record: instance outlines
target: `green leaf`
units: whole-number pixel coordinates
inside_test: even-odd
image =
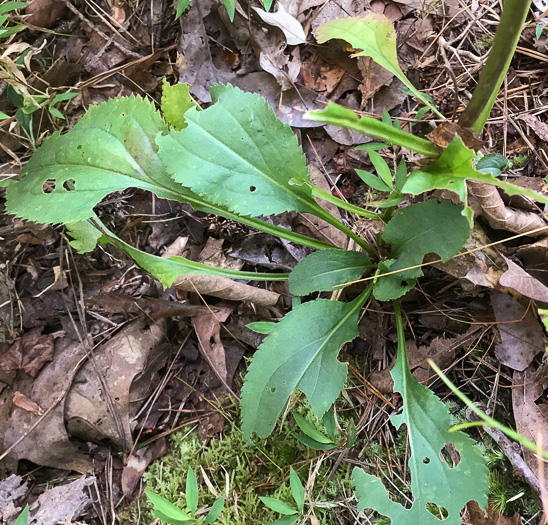
[[[370,159],[379,177],[384,183],[391,192],[392,190],[393,182],[393,178],[390,169],[385,161],[377,152],[372,150],[369,154]]]
[[[334,411],[333,406],[323,415],[322,422],[325,428],[327,434],[332,441],[336,441],[336,425]]]
[[[541,24],[537,24],[535,30],[536,39],[538,40],[541,37],[543,29],[543,25]]]
[[[175,180],[208,200],[241,215],[264,216],[291,211],[316,213],[319,207],[312,198],[310,188],[306,185],[289,185],[291,178],[309,180],[305,158],[290,127],[278,120],[266,100],[256,94],[246,93],[235,87],[216,84],[211,89],[212,99],[219,101],[202,112],[193,107],[186,112],[187,127],[181,131],[157,138],[160,149],[160,156]]]
[[[1,111],[0,112],[0,120],[4,120],[10,118],[9,116]]]
[[[392,191],[391,187],[387,186],[383,181],[376,176],[369,172],[360,169],[356,169],[355,171],[365,184],[376,190],[384,192],[388,192]]]
[[[320,250],[309,255],[295,266],[289,277],[289,288],[292,295],[303,296],[316,291],[333,291],[335,286],[359,279],[367,268],[372,268],[369,258],[362,252],[337,250]]]
[[[303,417],[293,410],[292,414],[295,420],[300,429],[308,436],[316,441],[320,443],[327,444],[332,444],[332,440],[321,433],[316,428],[313,424]]]
[[[397,212],[387,225],[381,239],[391,245],[390,259],[394,262],[385,261],[390,271],[394,271],[422,264],[424,256],[430,253],[436,253],[442,261],[446,261],[457,253],[464,245],[470,236],[471,228],[466,219],[462,214],[462,206],[457,206],[445,201],[439,203],[433,199],[424,202],[411,205]],[[405,284],[405,280],[414,279],[422,275],[422,268],[416,268],[401,272],[389,279],[380,276],[375,283],[374,294],[377,299],[383,301],[401,296],[393,294],[395,279]],[[383,274],[386,269],[382,268]]]
[[[338,446],[334,443],[322,443],[313,439],[305,434],[301,433],[296,433],[292,436],[306,446],[311,449],[316,450],[326,450],[324,451],[332,450]]]
[[[176,13],[175,20],[177,20],[181,17],[182,13],[186,10],[190,3],[190,0],[178,0],[177,8]]]
[[[149,500],[154,506],[154,512],[163,516],[159,518],[171,525],[180,525],[193,519],[192,517],[174,505],[164,498],[156,494],[149,490],[145,490],[146,494]]]
[[[268,507],[276,512],[286,515],[293,515],[297,513],[297,510],[292,507],[286,503],[278,499],[270,497],[260,497],[260,500]]]
[[[223,510],[224,505],[225,501],[225,496],[222,496],[216,499],[211,508],[205,519],[205,521],[208,525],[212,524],[215,520],[219,518]]]
[[[196,476],[192,468],[190,466],[187,473],[186,488],[186,499],[187,509],[194,515],[196,512],[198,505],[198,484]]]
[[[495,176],[499,176],[504,168],[508,167],[508,160],[502,154],[496,153],[492,153],[484,156],[476,162],[476,170],[486,173],[490,173]]]
[[[427,97],[416,89],[404,74],[399,65],[397,56],[396,34],[392,22],[385,16],[374,12],[364,17],[350,17],[334,20],[320,26],[316,32],[316,38],[319,44],[331,39],[341,39],[351,44],[353,48],[363,50],[355,53],[354,57],[363,56],[372,58],[375,62],[392,73],[418,98],[435,113],[442,118],[444,117],[430,102]]]
[[[27,525],[28,521],[29,512],[29,508],[28,504],[27,504],[14,523],[14,525]]]
[[[57,109],[51,106],[48,109],[51,115],[57,118],[62,119],[64,120],[65,118],[61,112]]]
[[[262,0],[265,11],[269,11],[274,1],[275,0]]]
[[[78,95],[79,94],[74,92],[72,92],[67,93],[62,93],[55,96],[50,105],[54,105],[58,103],[63,101],[67,101],[72,99]]]
[[[162,89],[161,110],[165,120],[177,131],[186,127],[185,114],[191,108],[196,106],[196,103],[191,96],[189,90],[189,85],[185,83],[179,83],[172,86],[164,79]]]
[[[111,100],[92,107],[70,132],[64,135],[56,133],[46,140],[23,169],[23,179],[10,185],[7,191],[7,211],[23,218],[42,223],[62,223],[79,221],[93,217],[93,207],[108,194],[131,187],[136,187],[155,191],[161,183],[172,184],[155,152],[157,148],[154,141],[158,132],[167,131],[166,125],[151,103],[141,98],[131,97]],[[53,181],[45,194],[43,187],[47,181]],[[67,181],[72,182],[74,191],[67,186]]]
[[[378,269],[380,274],[375,283],[373,291],[375,298],[380,301],[387,301],[401,297],[410,291],[416,284],[416,278],[410,277],[411,273],[403,272],[401,274],[383,275],[392,271],[392,266],[396,261],[394,258],[379,262]],[[406,273],[406,277],[402,278],[403,273]]]
[[[222,496],[216,499],[211,508],[205,519],[206,524],[211,524],[220,517],[221,513],[222,513],[225,501],[225,496]]]
[[[439,155],[437,148],[432,142],[385,124],[378,120],[364,115],[360,118],[355,112],[349,109],[330,102],[325,110],[306,113],[306,118],[313,121],[322,122],[339,126],[357,131],[392,144],[398,145],[432,158],[437,158]]]
[[[273,329],[276,324],[275,322],[254,322],[246,325],[247,328],[255,332],[255,333],[264,334],[268,334]]]
[[[388,494],[380,480],[358,468],[354,469],[352,478],[358,500],[358,510],[372,508],[391,519],[395,525],[417,523],[422,525],[437,524],[441,522],[425,508],[429,502],[447,509],[448,517],[442,522],[447,525],[461,525],[460,512],[469,500],[476,500],[483,507],[487,506],[487,493],[489,485],[489,473],[484,459],[471,438],[462,432],[449,432],[452,422],[452,417],[443,403],[428,389],[419,383],[411,374],[407,358],[399,306],[396,312],[398,325],[398,356],[391,373],[394,380],[394,391],[401,393],[403,400],[403,414],[390,417],[397,430],[406,423],[411,454],[408,463],[411,473],[411,488],[413,496],[413,506],[408,509],[389,499]],[[460,463],[452,467],[439,456],[442,451],[451,442],[460,455]]]
[[[395,188],[397,192],[401,192],[407,179],[407,168],[405,160],[404,161],[403,157],[398,165],[395,177]]]
[[[96,246],[97,242],[102,235],[102,234],[90,221],[86,220],[87,221],[82,221],[66,223],[67,232],[73,240],[70,241],[70,245],[80,254],[86,253],[92,251]]]
[[[294,514],[294,515],[283,516],[283,517],[269,523],[268,525],[294,525],[298,520],[300,516],[298,514]]]
[[[235,9],[235,0],[222,0],[227,10],[227,12],[232,23],[234,21]]]
[[[538,308],[538,312],[540,316],[542,322],[545,328],[546,332],[548,332],[548,309],[544,309]]]
[[[303,485],[298,475],[291,466],[290,471],[290,479],[291,493],[299,511],[302,512],[304,507],[305,493]]]
[[[1,14],[21,8],[25,7],[28,5],[26,2],[12,1],[8,1],[10,2],[5,2],[0,5],[0,14]]]
[[[352,302],[348,303],[320,299],[302,304],[287,314],[272,330],[257,350],[250,365],[242,391],[242,428],[245,440],[249,440],[254,432],[261,437],[267,437],[273,429],[277,419],[284,409],[292,392],[297,388],[306,395],[314,411],[321,417],[334,402],[344,386],[347,374],[347,366],[336,359],[342,344],[358,336],[357,322],[360,310],[370,293],[368,289]]]
[[[474,169],[473,164],[474,152],[466,147],[457,134],[453,141],[442,154],[438,160],[410,174],[402,190],[405,193],[418,194],[435,189],[447,189],[455,192],[466,206],[463,212],[472,226],[473,220],[473,212],[467,205],[467,193],[466,180],[476,181],[496,185],[502,189],[509,195],[523,195],[540,202],[548,203],[548,198],[528,189],[522,188],[496,178],[491,173],[483,173]]]

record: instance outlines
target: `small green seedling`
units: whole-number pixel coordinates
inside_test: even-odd
[[[290,469],[290,484],[292,496],[298,508],[295,508],[283,501],[276,498],[268,497],[260,497],[260,500],[268,507],[278,513],[282,514],[284,516],[267,525],[293,525],[299,520],[303,513],[305,496],[304,488],[297,473],[296,473],[292,467]]]
[[[186,500],[187,508],[185,512],[164,498],[152,492],[147,490],[146,494],[153,507],[153,516],[160,519],[165,523],[171,525],[181,525],[197,523],[213,524],[220,516],[224,506],[225,496],[218,498],[214,503],[205,517],[198,516],[202,509],[198,510],[199,496],[199,490],[196,476],[192,468],[189,467],[187,474],[186,489]]]

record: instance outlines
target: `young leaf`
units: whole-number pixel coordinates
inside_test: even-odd
[[[405,160],[404,161],[403,157],[398,165],[395,177],[395,188],[397,192],[401,192],[407,179],[407,168]]]
[[[305,434],[301,433],[296,433],[292,436],[306,446],[311,449],[316,450],[324,450],[326,451],[331,450],[337,447],[336,443],[329,442],[331,443],[322,443],[312,438]]]
[[[257,350],[250,365],[242,391],[242,428],[245,440],[249,440],[254,432],[261,437],[267,437],[273,429],[277,419],[283,411],[292,392],[297,388],[306,395],[314,411],[321,417],[336,399],[344,386],[347,374],[347,365],[338,361],[337,356],[342,344],[352,340],[358,335],[357,324],[360,309],[370,293],[369,288],[351,303],[320,299],[302,304],[287,314],[272,330]]]
[[[302,513],[304,505],[305,493],[303,485],[298,475],[291,466],[290,471],[290,480],[291,492],[294,500],[297,505],[298,510]]]
[[[385,160],[375,151],[370,151],[369,154],[370,159],[376,171],[378,176],[384,183],[388,187],[389,191],[392,191],[393,182],[393,178],[389,168]]]
[[[175,20],[177,20],[181,17],[182,13],[186,10],[190,3],[190,0],[178,0],[178,1]]]
[[[177,131],[186,127],[185,112],[197,105],[189,93],[189,85],[184,83],[179,83],[172,86],[164,79],[162,88],[161,109],[164,119]]]
[[[328,444],[332,444],[332,440],[325,436],[317,430],[315,426],[303,417],[297,413],[293,411],[292,414],[297,424],[302,431],[308,436],[316,441],[320,443]]]
[[[433,199],[424,202],[411,205],[397,212],[387,225],[381,239],[391,245],[390,259],[396,259],[388,265],[391,272],[421,264],[425,255],[435,252],[445,262],[458,252],[469,238],[471,229],[466,219],[462,214],[462,206],[456,206],[446,201],[439,203]],[[390,279],[380,276],[375,283],[374,294],[378,300],[386,300],[396,298],[403,294],[393,295],[393,284],[396,278],[401,282],[421,276],[423,271],[419,268],[414,268],[397,274]]]
[[[89,220],[66,223],[67,232],[73,240],[70,241],[70,245],[80,254],[86,253],[91,251],[95,248],[99,239],[103,235],[101,231],[94,226]]]
[[[149,500],[154,505],[154,513],[161,519],[171,525],[184,525],[185,522],[192,521],[192,517],[174,505],[164,498],[146,489],[146,494]]]
[[[14,523],[14,525],[27,525],[28,521],[29,512],[29,508],[28,504],[27,504]]]
[[[234,20],[235,10],[235,0],[222,0],[225,7],[229,16],[231,22],[235,21]]]
[[[260,500],[268,507],[278,513],[286,515],[293,515],[297,513],[296,509],[295,509],[286,503],[278,499],[270,497],[260,497]]]
[[[447,525],[461,525],[460,512],[469,500],[476,500],[483,507],[487,506],[486,494],[489,486],[489,473],[484,459],[471,438],[462,432],[449,432],[452,422],[451,416],[444,404],[428,389],[419,383],[411,374],[408,363],[401,319],[398,306],[396,311],[398,327],[398,356],[391,373],[394,380],[394,391],[401,393],[403,401],[403,414],[391,417],[391,421],[398,430],[404,422],[407,427],[411,454],[408,462],[411,473],[411,488],[413,495],[413,506],[408,509],[389,499],[388,494],[380,480],[358,468],[354,469],[352,477],[358,500],[358,510],[372,508],[391,519],[394,524],[440,524],[439,520],[426,509],[427,504],[432,503],[447,509],[448,517],[442,522]],[[460,456],[459,464],[452,467],[440,457],[442,449],[452,443]]]
[[[206,524],[210,525],[217,519],[219,518],[222,512],[224,505],[225,500],[225,496],[222,496],[216,499],[211,508],[205,519]]]
[[[198,484],[196,476],[192,468],[190,466],[187,473],[186,488],[186,499],[187,509],[194,515],[196,512],[198,505]]]
[[[386,185],[381,179],[369,172],[360,169],[356,169],[355,171],[365,184],[376,190],[384,192],[391,192],[392,188]]]
[[[327,434],[332,441],[336,441],[336,425],[334,411],[333,406],[323,415],[322,422],[325,428]]]
[[[277,323],[272,322],[268,322],[264,321],[265,322],[255,322],[247,324],[246,327],[256,333],[263,334],[268,334],[273,329],[276,324]]]
[[[523,195],[540,202],[548,203],[548,198],[531,190],[519,187],[496,178],[491,173],[483,173],[474,169],[473,164],[474,152],[466,147],[460,137],[456,135],[452,143],[447,147],[438,160],[410,174],[402,190],[405,193],[418,194],[435,189],[448,189],[456,193],[465,205],[464,214],[472,226],[473,218],[473,212],[467,205],[467,195],[466,180],[481,182],[496,185],[502,189],[509,195]]]
[[[194,108],[186,112],[187,127],[179,132],[157,137],[161,158],[174,179],[208,200],[241,215],[265,216],[290,211],[317,213],[318,206],[313,199],[308,185],[289,185],[291,178],[309,180],[305,158],[290,127],[278,120],[266,100],[256,94],[247,93],[229,85],[214,84],[211,89],[212,99],[219,101],[202,112]]]
[[[340,39],[349,43],[356,49],[363,50],[354,54],[355,57],[361,56],[370,57],[377,63],[395,75],[418,98],[435,113],[442,118],[444,117],[430,102],[422,93],[417,90],[404,74],[399,65],[397,57],[396,34],[391,21],[382,14],[373,13],[363,17],[351,17],[333,20],[319,27],[316,32],[317,43],[323,43],[331,39]]]
[[[484,156],[476,162],[476,169],[481,172],[490,173],[495,176],[499,176],[504,168],[506,168],[508,164],[508,160],[502,155],[498,153],[492,153]]]
[[[289,288],[292,295],[303,296],[316,291],[333,291],[335,286],[351,281],[359,279],[367,268],[371,268],[372,266],[367,256],[361,252],[337,250],[320,250],[309,255],[295,266],[289,277]]]

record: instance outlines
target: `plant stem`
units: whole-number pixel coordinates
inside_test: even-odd
[[[409,365],[408,360],[405,339],[405,335],[402,316],[399,301],[394,299],[392,302],[395,314],[396,321],[397,337],[397,358],[402,359],[403,363],[403,369],[409,369]]]
[[[398,146],[404,147],[417,153],[433,158],[437,158],[439,154],[437,147],[431,142],[406,132],[393,127],[378,120],[364,115],[360,119],[354,111],[331,102],[324,111],[318,112],[313,112],[307,113],[306,118],[315,121],[328,123],[357,131]]]
[[[497,96],[515,52],[532,0],[505,0],[501,15],[500,22],[496,30],[494,42],[487,61],[481,73],[474,93],[459,121],[459,125],[464,128],[471,128],[475,133],[480,133],[483,129],[496,100]]]
[[[314,215],[322,219],[329,224],[333,226],[345,234],[352,239],[363,249],[370,255],[376,257],[376,253],[375,249],[371,246],[364,240],[341,222],[334,217],[320,206],[318,204],[316,209]]]
[[[481,422],[464,423],[453,427],[450,431],[454,431],[473,426],[477,426],[478,423],[498,429],[512,439],[518,442],[535,453],[539,453],[543,458],[548,459],[548,452],[539,448],[536,444],[524,436],[500,423],[486,414],[480,409],[464,394],[450,381],[436,364],[429,358],[428,363],[442,380],[461,401],[469,407],[471,411],[481,418]]]
[[[310,183],[309,185],[312,190],[312,195],[316,197],[331,203],[338,207],[355,214],[366,218],[375,219],[379,219],[380,217],[379,213],[371,212],[367,211],[357,206],[355,206],[325,191]]]

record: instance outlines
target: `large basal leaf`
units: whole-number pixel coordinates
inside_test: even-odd
[[[446,201],[439,203],[433,199],[424,202],[411,205],[397,212],[387,225],[382,236],[383,241],[391,245],[390,261],[385,261],[390,272],[422,264],[425,254],[436,253],[444,263],[453,256],[463,247],[470,235],[471,229],[467,220],[462,214],[462,206],[454,205]],[[392,276],[379,277],[375,284],[374,294],[377,299],[383,301],[394,299],[401,296],[408,291],[408,280],[413,280],[422,275],[422,270],[418,268],[406,270]]]
[[[398,356],[391,374],[394,380],[394,390],[401,393],[403,401],[403,414],[390,417],[397,430],[404,422],[407,427],[411,455],[408,464],[410,468],[413,505],[408,509],[389,499],[388,493],[380,480],[358,468],[354,469],[352,477],[358,500],[358,510],[372,508],[391,519],[393,525],[422,524],[461,525],[460,510],[471,500],[475,500],[483,507],[487,506],[487,493],[489,485],[489,472],[483,458],[471,438],[462,432],[449,432],[453,422],[450,414],[444,404],[428,389],[419,383],[410,373],[404,342],[398,348]],[[453,444],[460,457],[460,463],[451,467],[439,454],[449,444]],[[448,513],[447,519],[441,521],[427,510],[427,503],[444,507]]]
[[[354,251],[334,250],[327,249],[312,253],[296,265],[289,277],[289,286],[291,294],[298,296],[303,296],[316,291],[334,291],[335,286],[359,279],[367,269],[372,267],[369,258],[363,253]]]
[[[378,64],[392,73],[411,90],[413,94],[429,107],[439,116],[444,118],[442,114],[434,107],[425,95],[417,90],[404,74],[399,65],[397,55],[396,33],[392,23],[386,16],[375,13],[371,13],[364,17],[350,17],[334,20],[322,25],[317,29],[316,36],[318,42],[323,43],[331,39],[340,39],[349,43],[356,49],[363,50],[354,54],[353,56],[364,56],[372,58]]]
[[[528,189],[517,186],[501,180],[488,173],[477,171],[473,165],[474,152],[466,147],[460,137],[456,135],[451,144],[447,147],[438,160],[411,173],[402,189],[402,193],[418,194],[435,189],[447,189],[455,192],[466,206],[463,212],[472,226],[473,218],[473,213],[467,204],[467,193],[466,180],[481,182],[495,185],[501,188],[509,195],[523,195],[539,202],[548,203],[548,198]]]
[[[242,428],[245,439],[250,439],[253,433],[264,438],[272,432],[277,419],[283,411],[292,392],[297,388],[307,396],[314,411],[321,418],[342,391],[347,375],[347,365],[338,361],[337,357],[342,344],[352,340],[359,335],[357,325],[359,312],[368,295],[365,291],[352,302],[346,303],[321,299],[305,303],[295,308],[273,327],[253,357],[242,391]]]
[[[22,171],[23,180],[9,183],[6,191],[7,203],[7,212],[39,223],[61,223],[83,220],[93,216],[93,207],[110,193],[132,187],[137,187],[154,191],[159,185],[174,186],[156,153],[155,137],[159,132],[167,130],[167,126],[153,104],[141,98],[131,97],[111,100],[92,107],[68,134],[62,135],[57,133],[45,140]]]
[[[247,93],[229,85],[214,84],[211,89],[211,97],[218,102],[203,111],[191,108],[186,114],[187,127],[181,131],[156,138],[160,148],[160,156],[174,179],[211,202],[223,206],[239,215],[264,216],[290,211],[317,213],[318,208],[307,185],[288,185],[292,178],[309,180],[305,158],[290,127],[278,120],[267,102],[257,94]]]

